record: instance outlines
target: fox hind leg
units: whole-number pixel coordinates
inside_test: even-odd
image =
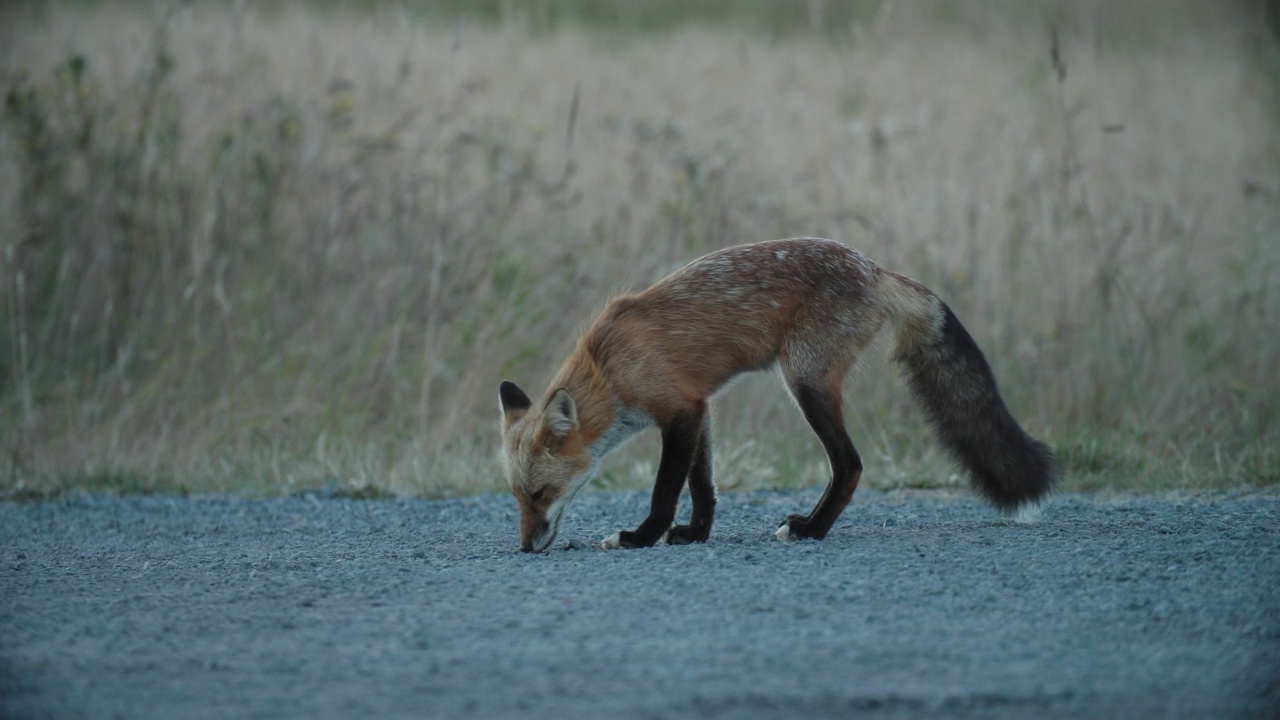
[[[791,515],[779,527],[776,534],[779,539],[824,538],[836,520],[851,500],[860,478],[862,467],[861,459],[844,426],[839,379],[826,383],[826,389],[803,382],[792,383],[792,392],[805,418],[820,440],[828,456],[832,473],[829,483],[818,503],[808,515]]]
[[[669,544],[688,544],[694,542],[705,542],[708,538],[713,523],[716,501],[716,495],[712,473],[712,460],[709,412],[703,419],[698,435],[696,447],[687,481],[692,505],[689,524],[673,526],[667,533],[666,539]]]

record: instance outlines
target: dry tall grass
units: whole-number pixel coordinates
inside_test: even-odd
[[[1074,487],[1190,486],[1277,482],[1280,279],[1280,91],[1274,45],[1248,5],[1188,2],[1147,7],[1158,23],[1092,3],[1037,3],[1035,12],[1004,13],[998,6],[887,4],[841,31],[766,40],[701,24],[658,34],[564,27],[531,35],[518,24],[442,23],[387,7],[360,13],[214,4],[148,10],[135,4],[0,10],[0,84],[7,100],[0,132],[1,473],[10,493],[85,488],[281,491],[327,483],[403,494],[495,489],[496,385],[508,377],[540,391],[580,328],[610,293],[644,285],[700,253],[729,244],[798,234],[835,237],[930,285],[955,308],[989,356],[1014,414],[1060,450]],[[743,381],[718,403],[720,480],[730,486],[820,482],[826,469],[818,446],[771,377]],[[850,425],[873,483],[945,483],[946,466],[881,356],[848,383]],[[657,443],[648,438],[610,465],[603,484],[644,484],[654,467]]]

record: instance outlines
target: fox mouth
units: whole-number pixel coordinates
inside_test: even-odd
[[[536,553],[545,552],[551,545],[558,534],[563,516],[563,505],[558,510],[550,514],[547,520],[537,526],[529,539],[521,545],[523,551]]]
[[[579,491],[590,479],[594,473],[594,466],[592,470],[582,475],[567,492],[551,504],[547,509],[545,519],[535,527],[528,538],[522,541],[522,549],[526,552],[541,553],[549,549],[559,533],[562,521],[568,508]]]

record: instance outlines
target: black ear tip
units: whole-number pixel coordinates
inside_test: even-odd
[[[526,394],[514,383],[510,381],[504,380],[500,383],[499,394],[503,410],[516,410],[531,408],[532,403]]]

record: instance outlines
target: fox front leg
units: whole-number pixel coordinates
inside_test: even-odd
[[[705,403],[700,403],[692,410],[678,415],[662,429],[662,454],[652,495],[649,516],[633,531],[621,531],[603,540],[602,545],[605,549],[649,547],[657,543],[672,526],[680,494],[694,461],[703,420],[706,414]]]
[[[688,485],[692,506],[689,524],[675,526],[668,530],[665,537],[667,544],[677,545],[704,542],[708,539],[713,522],[716,502],[716,495],[712,472],[711,439],[709,425],[709,416],[705,416],[699,434],[692,464],[688,474]]]

